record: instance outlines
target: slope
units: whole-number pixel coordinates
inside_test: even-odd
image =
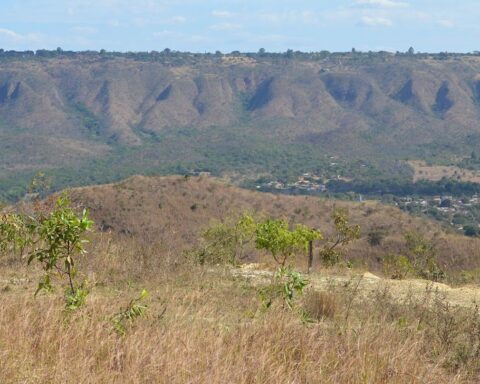
[[[294,223],[303,223],[319,229],[327,236],[332,233],[332,214],[334,209],[347,209],[352,223],[361,225],[362,237],[348,248],[347,257],[356,263],[374,269],[380,269],[383,256],[407,252],[403,235],[408,231],[417,231],[435,243],[442,266],[448,270],[457,271],[480,267],[480,240],[447,233],[437,223],[408,215],[396,208],[373,202],[356,203],[321,199],[313,197],[274,195],[241,189],[207,177],[152,177],[136,176],[119,183],[74,189],[69,192],[76,203],[90,209],[93,217],[101,230],[139,239],[147,243],[159,242],[176,251],[179,258],[182,251],[195,244],[201,231],[213,223],[237,217],[244,211],[255,212],[264,216],[283,217]],[[386,233],[380,246],[371,246],[368,241],[368,234],[376,229]]]

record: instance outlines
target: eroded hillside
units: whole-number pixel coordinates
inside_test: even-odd
[[[429,157],[468,156],[479,142],[480,94],[480,59],[475,56],[450,57],[443,60],[387,55],[370,58],[341,57],[320,60],[252,58],[235,61],[233,57],[207,57],[197,62],[169,63],[110,57],[71,57],[31,60],[5,60],[0,62],[0,178],[9,178],[40,169],[56,169],[80,174],[84,184],[114,179],[116,174],[127,175],[147,168],[153,173],[167,173],[200,165],[220,172],[250,169],[271,172],[278,168],[279,153],[294,159],[305,153],[319,163],[323,155],[340,155],[350,161],[361,161],[385,171],[396,159]],[[95,180],[87,180],[91,170],[98,170]],[[118,168],[109,174],[110,162]],[[64,176],[63,184],[74,184]]]

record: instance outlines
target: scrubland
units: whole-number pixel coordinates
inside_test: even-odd
[[[401,232],[395,232],[396,219],[407,227],[417,225],[424,235],[438,242],[439,256],[449,254],[446,244],[465,256],[463,265],[474,265],[476,258],[469,250],[479,249],[476,240],[445,233],[435,224],[420,226],[422,222],[391,209],[368,203],[350,205],[351,220],[367,230],[388,224],[389,233],[379,246],[369,245],[365,232],[345,249],[345,260],[328,269],[319,262],[316,247],[314,267],[303,295],[297,295],[291,309],[278,299],[265,307],[261,291],[273,284],[274,262],[269,255],[256,250],[243,261],[246,266],[217,263],[196,264],[191,251],[202,244],[198,237],[202,228],[234,213],[218,203],[223,197],[226,207],[231,201],[238,214],[250,203],[264,208],[264,215],[278,216],[282,210],[296,222],[319,220],[326,236],[332,224],[325,219],[331,212],[331,203],[303,197],[276,197],[237,190],[203,179],[184,180],[180,178],[152,179],[140,178],[120,185],[70,192],[78,205],[83,194],[83,204],[90,207],[99,229],[89,235],[88,253],[77,258],[78,279],[84,279],[89,293],[85,305],[73,310],[65,310],[63,282],[55,279],[53,292],[34,295],[42,270],[38,264],[26,265],[26,259],[5,251],[0,258],[0,383],[446,383],[477,383],[480,379],[480,312],[474,301],[478,288],[470,284],[472,303],[444,294],[440,284],[417,280],[388,280],[386,275],[367,288],[363,282],[367,267],[376,265],[374,256],[371,263],[356,262],[372,250],[376,256],[394,251],[400,242]],[[124,334],[115,330],[114,315],[123,312],[144,289],[149,293],[141,302],[146,308],[144,313],[125,322]],[[298,271],[305,271],[305,254],[300,251],[292,265]],[[447,276],[459,272],[444,263]],[[162,191],[155,183],[163,184],[168,191]]]
[[[99,235],[94,240],[89,253],[82,261],[81,270],[89,279],[91,293],[84,308],[66,314],[62,304],[62,291],[33,298],[38,270],[26,269],[19,260],[4,257],[1,267],[2,275],[0,325],[0,383],[150,383],[391,383],[451,383],[478,382],[478,354],[480,350],[480,318],[476,308],[457,307],[426,286],[425,293],[396,301],[387,288],[379,288],[366,296],[357,290],[355,274],[344,284],[319,291],[308,290],[300,304],[311,316],[311,321],[303,322],[296,312],[286,310],[279,304],[262,311],[256,290],[267,282],[232,274],[231,268],[219,266],[196,266],[179,257],[175,250],[166,250],[160,243],[147,245],[130,240],[112,240],[108,235]],[[145,288],[150,292],[146,314],[129,325],[125,336],[118,335],[112,328],[111,316]]]

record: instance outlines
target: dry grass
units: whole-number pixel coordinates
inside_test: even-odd
[[[251,191],[235,187],[209,177],[194,177],[186,178],[177,176],[159,177],[134,176],[120,183],[72,189],[70,193],[76,202],[91,209],[92,215],[98,224],[115,232],[160,239],[167,237],[175,237],[184,244],[193,244],[199,229],[208,226],[213,220],[224,220],[230,216],[239,214],[244,211],[261,212],[273,217],[283,217],[295,223],[302,223],[318,228],[327,233],[332,229],[331,216],[335,208],[347,209],[353,223],[360,224],[365,234],[371,229],[379,226],[396,233],[413,229],[432,234],[442,229],[434,222],[412,217],[398,209],[375,202],[356,203],[352,202],[327,200],[315,197],[278,195]]]
[[[262,310],[257,291],[266,280],[240,276],[221,266],[193,266],[182,254],[186,244],[194,243],[196,229],[208,224],[210,218],[262,204],[274,215],[284,210],[288,214],[304,204],[312,209],[313,220],[320,219],[325,226],[332,207],[319,200],[301,197],[272,197],[267,201],[263,196],[202,179],[159,178],[160,187],[147,178],[136,178],[123,184],[75,191],[88,197],[95,216],[103,212],[113,225],[146,232],[138,236],[101,233],[93,234],[88,256],[81,260],[79,278],[86,278],[91,291],[85,307],[71,314],[64,313],[61,288],[51,295],[32,296],[41,271],[12,256],[0,255],[0,383],[388,383],[475,383],[479,381],[480,319],[476,311],[453,306],[430,290],[421,295],[394,298],[391,292],[379,285],[377,289],[360,294],[347,276],[342,283],[325,285],[309,292],[298,304],[315,322],[303,323],[298,313],[285,311],[278,302],[266,312]],[[110,318],[145,288],[150,292],[147,314],[129,326],[125,337],[116,335]],[[344,205],[351,207],[352,219],[375,223],[383,215],[383,208],[374,204]],[[392,209],[387,208],[392,225],[405,216]],[[160,197],[162,215],[150,210]],[[200,208],[194,212],[189,208],[193,199],[198,199]],[[461,252],[474,249],[474,245],[466,245]],[[356,248],[360,251],[364,238]]]
[[[414,181],[416,181],[424,179],[434,181],[438,181],[445,177],[462,181],[467,182],[480,183],[480,174],[474,171],[468,170],[453,166],[431,166],[427,165],[424,161],[408,161],[409,165],[413,168],[414,172]]]
[[[166,320],[157,321],[153,316],[141,321],[122,339],[112,333],[102,315],[112,309],[101,302],[106,298],[94,298],[82,312],[66,323],[56,300],[12,297],[4,301],[6,310],[0,314],[0,335],[1,347],[0,380],[6,383],[20,382],[25,383],[214,383],[415,383],[429,382],[446,383],[462,382],[455,374],[447,374],[442,368],[430,362],[424,351],[426,341],[410,330],[401,330],[394,324],[377,324],[369,322],[356,329],[349,329],[340,334],[327,323],[308,327],[304,326],[286,313],[273,313],[261,319],[240,322],[227,326],[218,317],[210,319],[210,305],[196,312],[194,318],[186,311],[173,314]],[[188,299],[193,299],[194,291]]]
[[[26,270],[18,260],[3,258],[0,270],[6,283],[0,293],[2,308],[0,315],[0,383],[297,383],[476,383],[476,370],[468,365],[456,365],[449,351],[457,347],[453,341],[448,350],[437,335],[440,325],[447,322],[428,320],[422,301],[398,303],[390,298],[386,292],[377,291],[374,297],[367,299],[360,297],[347,285],[307,297],[313,307],[321,311],[320,321],[309,325],[301,323],[299,316],[275,306],[267,312],[260,311],[255,284],[248,279],[234,276],[221,267],[200,268],[184,263],[173,257],[176,251],[154,244],[150,246],[132,240],[116,242],[104,235],[96,239],[89,256],[81,264],[83,273],[91,279],[91,294],[85,307],[68,317],[62,310],[61,293],[33,298],[38,270]],[[138,319],[128,330],[125,338],[114,333],[109,318],[145,287],[151,292],[147,317]],[[451,331],[461,330],[456,322]]]
[[[257,63],[256,59],[245,57],[231,57],[223,56],[221,62],[224,65],[239,65],[251,67],[255,67]]]
[[[307,315],[311,318],[318,321],[325,319],[332,319],[335,315],[337,311],[337,302],[338,300],[334,294],[327,292],[321,292],[313,290],[309,290],[306,294],[303,300],[304,302],[303,307]]]
[[[327,236],[333,231],[331,216],[335,208],[347,209],[352,223],[361,225],[361,239],[349,245],[347,257],[358,265],[377,271],[382,269],[380,259],[387,254],[401,254],[406,252],[404,234],[408,231],[417,231],[438,244],[439,260],[444,268],[458,270],[480,268],[480,240],[447,233],[435,222],[406,214],[397,208],[374,202],[359,203],[327,200],[314,197],[275,195],[240,189],[207,177],[194,177],[187,179],[178,176],[166,177],[150,177],[136,176],[120,183],[72,190],[71,194],[76,202],[89,208],[97,224],[106,230],[164,244],[165,248],[183,250],[195,244],[200,230],[215,222],[238,216],[245,211],[254,212],[272,217],[283,217],[294,223],[302,223],[321,230]],[[369,246],[367,239],[368,233],[379,228],[387,235],[380,246]],[[257,260],[258,255],[250,254],[249,261]]]

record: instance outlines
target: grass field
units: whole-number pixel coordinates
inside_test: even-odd
[[[478,318],[474,311],[456,307],[428,288],[422,294],[407,296],[398,302],[387,288],[378,287],[366,295],[356,287],[356,278],[344,274],[345,283],[308,291],[301,304],[312,316],[315,322],[304,324],[297,314],[275,305],[267,311],[261,311],[256,289],[266,283],[234,274],[222,267],[201,268],[177,261],[175,252],[159,253],[158,246],[115,241],[105,237],[97,238],[89,256],[83,261],[82,270],[91,280],[91,294],[85,307],[69,316],[63,310],[61,292],[33,297],[38,270],[26,270],[18,260],[2,258],[2,287],[0,293],[3,309],[0,314],[0,382],[7,383],[351,383],[478,383],[479,362],[474,356],[478,351]],[[125,338],[115,334],[109,318],[145,287],[150,293],[146,315],[129,326]]]
[[[221,263],[198,265],[187,250],[200,248],[199,235],[206,226],[228,220],[249,207],[262,211],[264,216],[285,217],[296,223],[317,224],[327,236],[332,226],[332,202],[302,197],[275,196],[237,189],[207,178],[154,178],[136,177],[119,184],[78,189],[70,192],[76,204],[89,206],[100,230],[89,234],[88,253],[77,259],[78,274],[75,279],[84,280],[89,293],[85,305],[75,310],[65,310],[64,291],[66,281],[54,279],[55,291],[34,296],[42,270],[38,264],[27,266],[25,258],[8,252],[0,252],[0,383],[420,383],[477,383],[480,378],[480,313],[475,301],[480,290],[474,284],[452,288],[444,284],[418,280],[389,280],[366,273],[367,267],[377,265],[382,255],[399,251],[403,231],[415,228],[436,243],[447,273],[453,276],[462,268],[473,268],[478,262],[478,240],[444,233],[440,227],[408,216],[393,208],[371,203],[359,204],[340,203],[338,207],[349,208],[351,221],[370,229],[386,224],[390,231],[380,246],[369,245],[365,234],[346,249],[346,260],[368,260],[372,263],[341,263],[328,269],[316,258],[304,295],[295,294],[291,310],[278,295],[267,306],[263,295],[277,283],[272,277],[275,266],[271,256],[256,249],[247,263],[237,267]],[[128,308],[144,289],[150,294],[140,302],[148,307],[144,314],[124,323],[124,334],[116,331],[114,318]],[[305,254],[299,251],[292,267],[299,271],[305,271]],[[473,282],[478,273],[469,269]]]
[[[480,183],[480,172],[468,170],[453,166],[440,166],[428,165],[423,161],[408,161],[409,165],[414,169],[414,181],[422,180],[423,179],[427,180],[436,181],[440,180],[445,177],[451,179],[467,182]]]

